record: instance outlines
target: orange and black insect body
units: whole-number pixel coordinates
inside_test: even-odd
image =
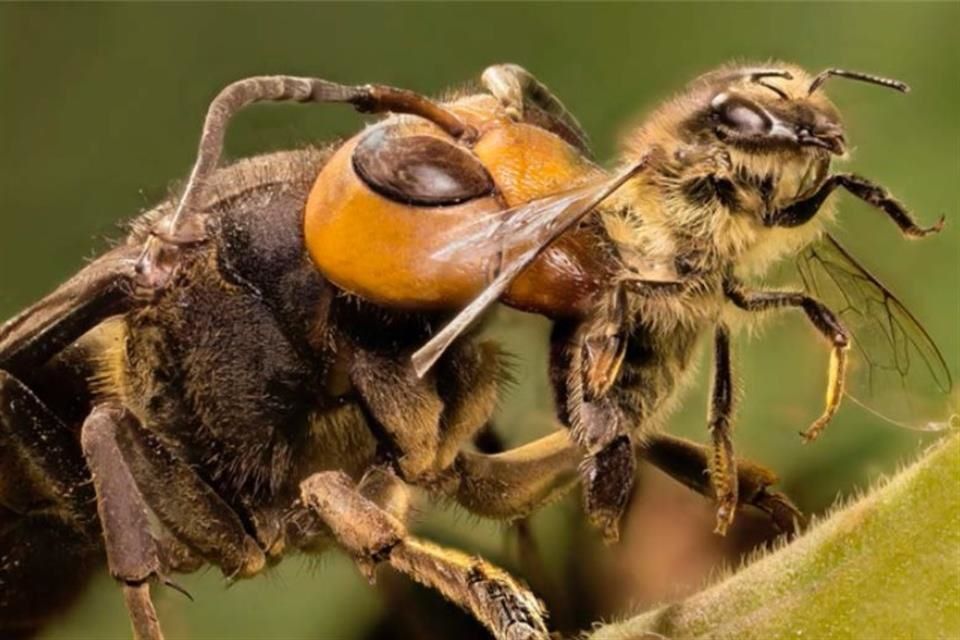
[[[161,638],[148,585],[210,563],[232,578],[253,576],[291,550],[318,552],[333,542],[354,555],[365,572],[381,561],[442,592],[501,638],[546,638],[544,607],[522,584],[480,559],[420,542],[405,531],[406,484],[418,484],[448,496],[479,516],[508,519],[524,516],[575,483],[580,453],[564,431],[496,457],[462,449],[489,422],[505,373],[499,348],[466,337],[451,345],[425,375],[418,375],[409,359],[457,310],[513,264],[515,253],[536,245],[538,230],[516,246],[504,242],[456,272],[431,271],[430,261],[474,221],[483,233],[524,218],[512,205],[575,186],[601,171],[563,137],[567,129],[545,110],[537,123],[508,119],[490,95],[465,99],[463,112],[397,90],[349,89],[326,83],[267,78],[228,87],[211,112],[224,114],[259,96],[342,99],[367,107],[388,102],[409,115],[388,118],[340,146],[266,155],[219,169],[206,151],[219,149],[226,120],[205,127],[199,160],[181,202],[165,202],[136,220],[127,239],[0,329],[0,548],[11,550],[0,565],[0,634],[29,636],[70,601],[105,554],[111,574],[121,583],[138,638]],[[584,315],[605,271],[601,228],[583,228],[549,248],[505,296],[518,307],[572,316]],[[665,437],[657,443],[687,451],[703,472],[705,451]],[[574,192],[570,204],[583,208],[584,193]],[[75,582],[48,578],[66,570]],[[448,264],[469,255],[465,247]]]
[[[229,86],[211,103],[195,165],[180,200],[162,203],[136,220],[128,238],[0,329],[0,548],[13,550],[0,561],[0,634],[29,636],[66,603],[102,555],[122,588],[138,638],[161,639],[149,585],[212,563],[232,578],[253,576],[291,550],[317,553],[333,543],[348,552],[367,575],[381,562],[444,594],[501,639],[546,638],[545,609],[524,585],[483,560],[421,541],[406,531],[407,485],[424,487],[483,517],[522,518],[582,480],[586,510],[608,539],[615,539],[639,456],[719,503],[717,529],[724,532],[738,506],[753,504],[790,530],[798,513],[783,495],[769,490],[774,474],[734,456],[731,435],[733,400],[727,306],[754,311],[783,306],[801,308],[833,347],[826,412],[807,434],[814,437],[832,416],[843,393],[848,346],[870,330],[863,316],[841,318],[810,294],[750,290],[742,273],[819,236],[825,196],[840,186],[885,211],[907,234],[924,235],[900,203],[864,179],[828,171],[845,142],[836,112],[818,89],[830,73],[812,78],[794,66],[770,69],[726,68],[700,78],[636,130],[615,174],[594,165],[581,127],[560,101],[524,69],[506,64],[486,70],[485,91],[439,104],[405,90],[282,76],[251,78]],[[497,344],[479,341],[469,328],[497,301],[553,319],[551,369],[561,430],[512,451],[485,455],[465,446],[489,424],[506,370]],[[218,168],[226,126],[236,111],[255,101],[349,103],[360,111],[390,114],[340,145],[264,155]],[[709,424],[714,443],[708,448],[658,434],[702,335],[714,335],[716,368]],[[895,299],[830,237],[806,253],[804,277],[814,283],[823,265],[858,278],[859,293],[880,296],[908,342],[893,351],[923,354],[937,383],[949,392],[950,380],[935,345]],[[44,579],[63,566],[75,567],[76,585]],[[857,345],[871,354],[888,352],[862,339]]]
[[[308,198],[304,222],[307,247],[317,267],[334,285],[388,308],[436,311],[457,311],[481,293],[513,256],[466,246],[454,256],[439,256],[473,224],[486,231],[507,222],[510,208],[563,191],[600,175],[600,170],[577,149],[550,129],[509,119],[493,96],[471,96],[446,107],[473,131],[470,140],[457,139],[429,121],[390,119],[372,126],[340,146],[320,172]],[[515,307],[552,316],[584,313],[615,267],[609,256],[598,250],[604,241],[587,229],[559,238],[504,294],[503,301]],[[510,248],[515,252],[529,249],[528,245]]]

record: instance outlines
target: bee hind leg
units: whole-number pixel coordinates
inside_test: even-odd
[[[636,470],[636,460],[630,436],[621,432],[613,440],[585,458],[580,466],[581,476],[584,482],[584,498],[585,508],[590,522],[600,530],[606,543],[611,544],[619,540],[619,523],[628,503],[633,487]]]
[[[402,521],[376,502],[397,503],[393,493],[405,491],[403,484],[388,471],[377,468],[362,480],[358,488],[346,474],[336,471],[313,474],[301,484],[301,500],[329,529],[340,546],[353,555],[360,569],[371,579],[376,565],[383,561],[420,584],[436,590],[449,600],[469,612],[499,640],[546,639],[548,635],[544,622],[545,612],[537,598],[506,573],[480,559],[409,536]]]
[[[730,353],[730,338],[728,329],[722,325],[716,329],[714,344],[714,381],[711,396],[709,427],[713,445],[709,461],[709,475],[713,493],[718,504],[715,533],[725,535],[735,516],[738,500],[739,485],[736,460],[731,436],[734,393],[732,367]]]
[[[711,449],[686,440],[662,434],[658,434],[647,439],[638,450],[640,456],[682,484],[703,495],[711,498],[715,498],[714,487],[707,473],[712,455]],[[778,480],[776,474],[757,463],[741,459],[736,468],[739,506],[751,505],[766,513],[780,532],[796,534],[799,526],[804,523],[804,516],[785,494],[770,489]]]
[[[558,397],[558,407],[564,422],[570,425],[573,438],[583,449],[586,454],[580,466],[585,510],[592,524],[600,530],[606,543],[616,542],[619,537],[619,523],[631,495],[636,471],[636,459],[630,421],[612,389],[624,359],[626,343],[620,330],[622,325],[615,317],[602,314],[596,318],[573,328],[572,334],[568,338],[562,329],[554,334],[554,358],[551,368]]]

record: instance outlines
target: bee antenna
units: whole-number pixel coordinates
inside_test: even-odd
[[[782,99],[788,99],[787,94],[776,86],[764,81],[765,78],[781,78],[789,80],[793,80],[793,75],[788,71],[784,69],[770,68],[744,68],[735,73],[735,78],[745,78],[749,81],[764,87],[774,92]]]
[[[903,93],[907,93],[911,90],[907,84],[897,80],[859,72],[832,68],[823,71],[813,79],[808,90],[808,95],[811,95],[828,79],[835,76],[864,82],[894,89]]]
[[[764,78],[775,77],[783,78],[789,80],[793,80],[793,75],[788,71],[780,69],[758,69],[750,71],[748,76],[750,81],[774,92],[782,99],[787,100],[788,96],[784,91],[773,85],[764,81]]]
[[[752,81],[756,82],[761,79],[769,77],[778,77],[792,80],[793,76],[789,71],[782,69],[747,69],[742,72]]]

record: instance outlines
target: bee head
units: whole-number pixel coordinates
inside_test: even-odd
[[[693,82],[697,92],[707,102],[688,123],[698,138],[712,136],[722,143],[738,151],[749,153],[788,153],[821,155],[843,155],[846,150],[846,141],[839,113],[820,88],[830,77],[841,77],[871,83],[904,92],[910,90],[903,82],[871,75],[829,68],[815,77],[792,65],[770,68],[744,67],[713,72]]]
[[[816,232],[820,225],[807,225],[811,218],[792,217],[787,225],[772,215],[816,193],[828,176],[832,159],[846,154],[847,142],[840,114],[822,89],[829,78],[846,78],[907,92],[907,86],[897,81],[833,68],[814,76],[796,65],[773,63],[769,66],[726,66],[696,78],[678,96],[660,106],[624,139],[627,160],[660,148],[665,153],[658,169],[637,179],[659,190],[658,210],[665,224],[710,240],[720,254],[728,256],[764,251],[767,246],[788,247],[781,237],[788,233],[798,243]],[[824,222],[832,215],[831,207],[810,208]],[[646,209],[644,221],[653,215]]]

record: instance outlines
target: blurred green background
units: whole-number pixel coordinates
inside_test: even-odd
[[[907,97],[852,83],[833,83],[828,90],[845,115],[854,153],[849,167],[884,183],[927,222],[946,212],[949,226],[939,238],[905,243],[888,221],[850,197],[843,197],[838,235],[901,296],[939,342],[956,376],[960,349],[960,63],[956,37],[960,5],[950,4],[464,4],[376,4],[0,5],[0,318],[5,318],[51,289],[117,233],[117,223],[164,197],[191,164],[205,105],[221,86],[241,76],[269,73],[313,75],[348,83],[381,82],[433,94],[475,78],[488,64],[510,60],[528,67],[559,94],[591,134],[600,158],[611,158],[622,126],[703,71],[731,59],[788,59],[814,70],[837,65],[907,80],[915,90]],[[822,401],[827,349],[798,314],[788,314],[756,338],[738,340],[738,368],[744,389],[735,438],[740,453],[776,468],[788,493],[814,514],[909,456],[933,436],[895,429],[848,403],[822,440],[802,447],[796,433],[818,414]],[[157,602],[169,638],[352,638],[405,636],[395,616],[449,616],[451,608],[434,599],[406,608],[405,586],[387,576],[380,591],[369,588],[344,557],[332,552],[319,561],[291,559],[266,576],[229,588],[215,571],[181,579],[197,602],[162,589]],[[608,616],[671,592],[669,569],[658,586],[632,580],[653,556],[600,548],[582,527],[576,498],[534,517],[534,529],[555,598],[583,616]],[[272,106],[253,109],[239,117],[229,134],[229,152],[236,157],[351,133],[362,121],[343,107]],[[544,323],[506,313],[499,329],[522,358],[521,383],[504,405],[499,425],[510,443],[526,442],[547,429],[549,400],[544,372]],[[507,565],[537,585],[544,581],[525,573],[511,532],[443,507],[425,508],[417,528],[421,534]],[[119,593],[103,575],[73,611],[50,627],[44,638],[111,638],[129,635]],[[643,486],[664,486],[664,493],[641,492],[636,509],[655,514],[683,502],[696,512],[710,546],[711,506],[659,478]],[[706,393],[701,374],[671,424],[671,432],[705,440]],[[735,531],[705,566],[735,557],[756,540]],[[619,591],[612,595],[604,572],[614,558],[629,559],[617,564]],[[624,547],[643,538],[643,521],[625,535]],[[685,578],[688,588],[706,573],[699,567]]]

